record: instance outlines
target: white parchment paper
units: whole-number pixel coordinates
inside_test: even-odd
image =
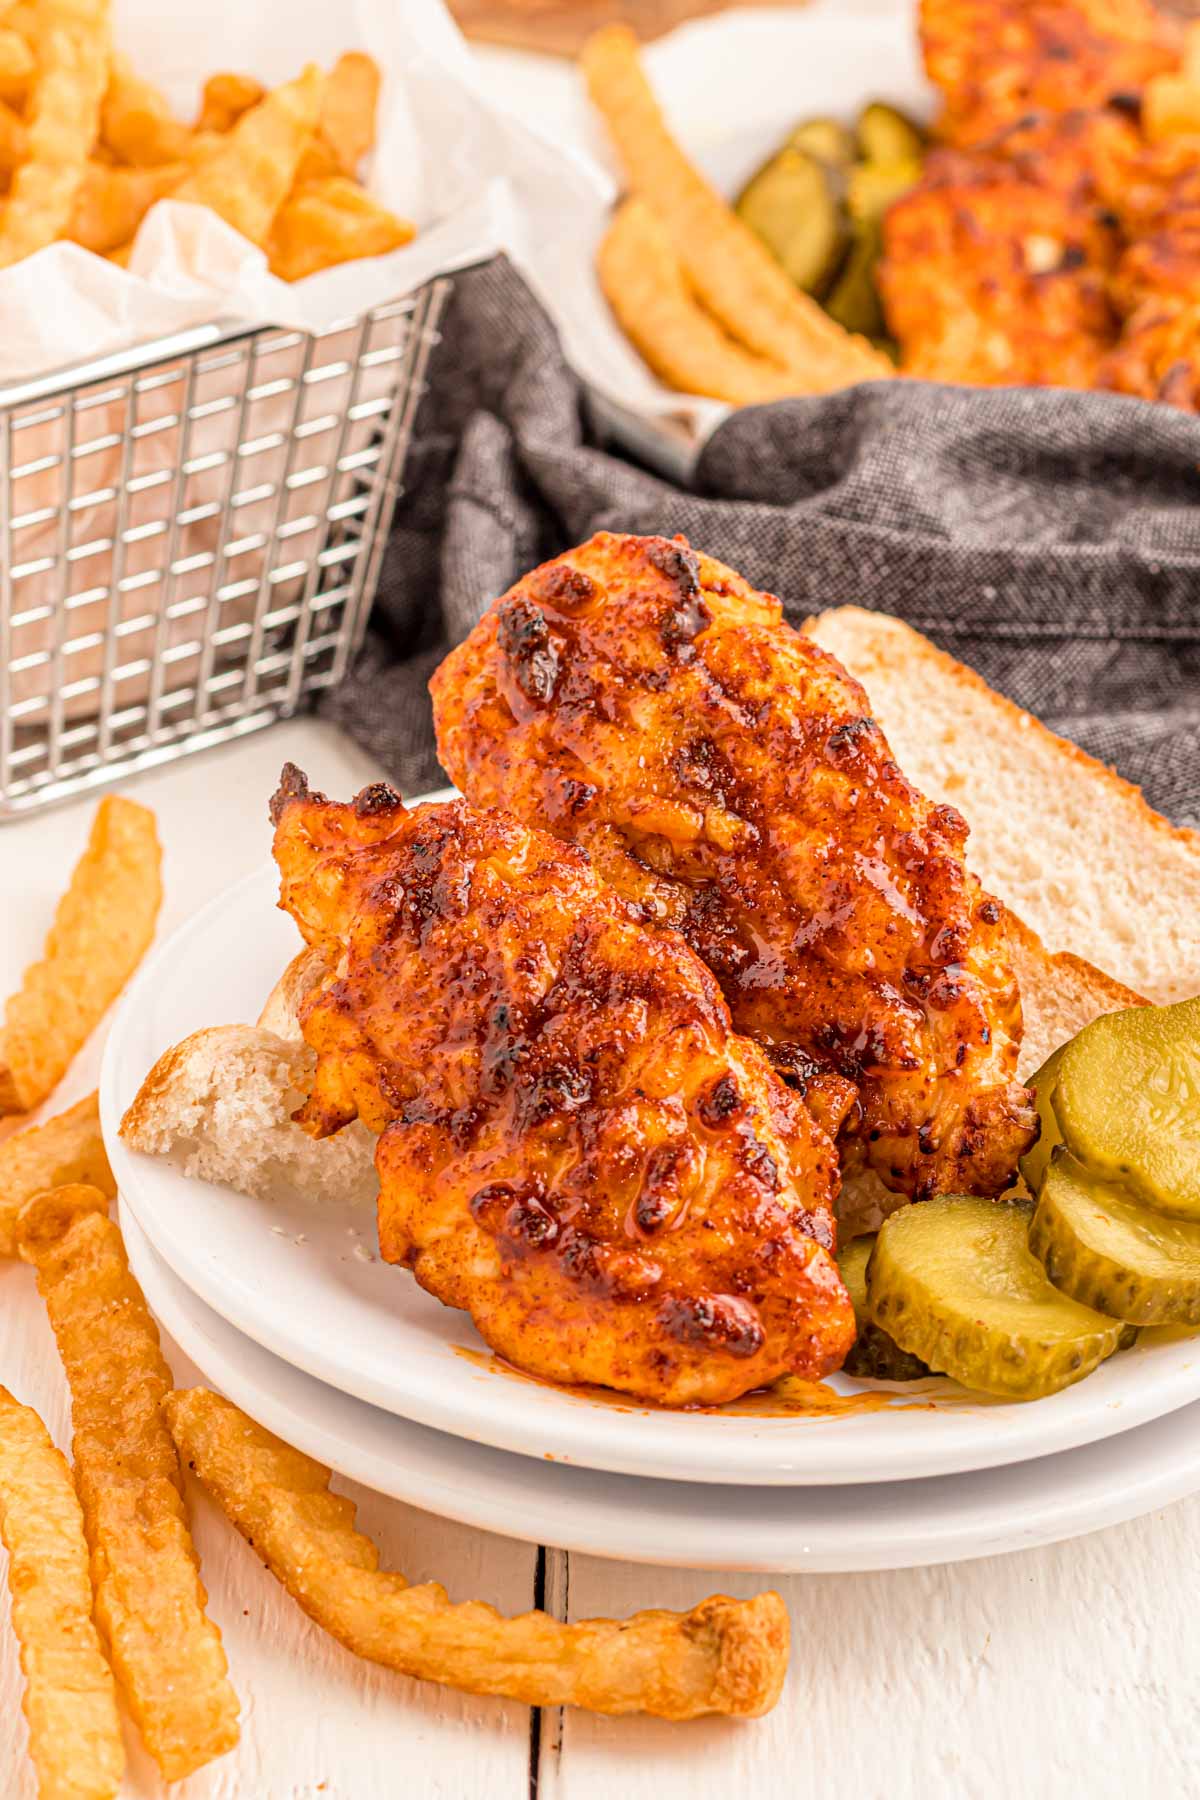
[[[144,75],[161,86],[182,118],[193,118],[206,75],[223,68],[246,71],[271,84],[294,77],[308,60],[327,67],[347,48],[369,49],[384,70],[378,141],[366,185],[419,228],[413,243],[384,257],[360,260],[288,285],[269,275],[264,255],[206,210],[164,201],[145,219],[127,271],[70,244],[56,244],[0,274],[0,381],[29,377],[217,317],[320,329],[505,247],[527,266],[540,265],[560,221],[603,208],[609,183],[600,169],[568,145],[559,153],[498,101],[439,0],[254,0],[206,0],[206,4],[164,6],[161,0],[116,0],[115,39]]]

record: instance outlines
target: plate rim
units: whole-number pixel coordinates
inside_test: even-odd
[[[913,1449],[905,1459],[885,1464],[865,1425],[880,1413],[824,1421],[750,1416],[721,1421],[683,1413],[661,1414],[632,1400],[609,1407],[582,1404],[571,1394],[555,1411],[544,1401],[523,1406],[517,1382],[505,1377],[504,1403],[494,1409],[479,1401],[478,1383],[405,1385],[402,1371],[389,1370],[384,1381],[367,1361],[331,1357],[328,1343],[314,1348],[301,1327],[267,1307],[235,1269],[207,1264],[189,1238],[185,1220],[155,1206],[149,1188],[171,1165],[128,1150],[116,1134],[123,1108],[118,1066],[146,995],[155,991],[161,970],[187,951],[188,942],[278,878],[273,864],[265,861],[214,896],[180,925],[148,957],[119,1003],[107,1041],[99,1082],[102,1131],[118,1185],[157,1252],[184,1284],[239,1332],[320,1382],[417,1423],[539,1459],[548,1453],[581,1466],[645,1478],[694,1480],[719,1485],[799,1487],[890,1483],[995,1468],[1065,1451],[1121,1434],[1200,1398],[1200,1338],[1188,1356],[1128,1393],[1069,1409],[1065,1422],[1052,1411],[1055,1399],[1005,1409],[1005,1417],[1024,1421],[1017,1435],[999,1426],[999,1406],[988,1400],[955,1402],[960,1428],[942,1441],[912,1438]],[[657,1446],[654,1434],[630,1432],[631,1414],[672,1420]],[[730,1429],[730,1440],[717,1455],[715,1432]],[[440,790],[409,802],[420,805],[454,790]]]
[[[123,1201],[120,1212],[133,1269],[165,1331],[205,1378],[259,1423],[349,1479],[396,1500],[477,1529],[603,1559],[671,1567],[756,1574],[865,1573],[937,1566],[1036,1549],[1135,1519],[1200,1491],[1200,1434],[1173,1414],[1137,1429],[1177,1438],[1174,1458],[1152,1453],[1149,1445],[1122,1465],[1123,1488],[1094,1471],[1090,1502],[1064,1493],[1063,1466],[1113,1455],[1109,1441],[1010,1466],[1014,1482],[1028,1484],[1045,1475],[1042,1505],[998,1496],[986,1470],[902,1484],[900,1507],[919,1502],[922,1490],[977,1489],[980,1506],[1013,1522],[939,1521],[906,1530],[884,1485],[856,1484],[870,1504],[878,1497],[883,1517],[865,1551],[818,1541],[825,1524],[794,1517],[795,1495],[770,1487],[712,1489],[710,1484],[671,1483],[660,1513],[655,1507],[663,1485],[645,1478],[545,1462],[465,1442],[390,1414],[380,1414],[399,1441],[387,1476],[379,1453],[356,1451],[355,1428],[375,1409],[360,1401],[342,1412],[338,1438],[312,1419],[310,1387],[325,1387],[256,1344],[247,1360],[245,1335],[214,1313],[164,1263]],[[413,1476],[424,1464],[414,1445],[448,1454],[456,1469],[441,1481]],[[767,1545],[758,1556],[731,1557],[715,1536],[707,1549],[700,1542],[703,1532],[728,1533],[735,1543]],[[622,1510],[619,1542],[594,1522],[595,1508],[606,1503]],[[692,1491],[713,1517],[699,1527],[691,1515],[684,1529],[680,1490]],[[299,1383],[307,1409],[261,1385],[258,1358],[263,1380],[279,1374],[285,1384]],[[813,1488],[804,1497],[827,1494],[831,1520],[845,1519],[845,1488]],[[505,1512],[496,1515],[496,1481],[512,1483]],[[739,1519],[730,1512],[738,1498],[761,1516]],[[764,1533],[763,1508],[784,1513]],[[649,1517],[657,1519],[657,1532],[639,1539]],[[542,1501],[538,1493],[549,1481],[557,1491]],[[793,1548],[782,1548],[779,1533],[795,1536]]]

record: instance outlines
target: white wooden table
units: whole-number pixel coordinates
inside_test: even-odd
[[[1010,1795],[1025,1800],[1132,1800],[1200,1795],[1200,1500],[1061,1547],[945,1568],[884,1574],[780,1578],[793,1621],[793,1665],[783,1701],[767,1720],[682,1725],[545,1713],[420,1685],[356,1661],[309,1623],[200,1493],[190,1494],[203,1570],[243,1707],[240,1748],[175,1790],[187,1800],[529,1800],[693,1800],[709,1796],[796,1800],[844,1794],[891,1800]],[[131,783],[126,790],[155,808],[165,849],[164,933],[266,856],[266,800],[284,758],[297,760],[327,792],[347,794],[379,771],[332,728],[302,719]],[[561,1617],[624,1612],[648,1605],[686,1606],[715,1588],[744,1594],[763,1584],[750,1577],[662,1570],[565,1554],[483,1534],[359,1490],[362,1523],[411,1579],[442,1578],[454,1598],[485,1598],[510,1612],[541,1602]],[[91,801],[0,829],[0,992],[6,992],[40,944],[51,909],[84,840]],[[29,1269],[0,1261],[0,1381],[41,1412],[60,1445],[69,1446],[66,1388]],[[0,1800],[32,1800],[7,1589],[0,1600]],[[71,1072],[54,1107],[94,1086],[101,1046],[93,1042]],[[131,1733],[129,1796],[165,1792]],[[196,1371],[167,1343],[178,1381],[196,1381]]]

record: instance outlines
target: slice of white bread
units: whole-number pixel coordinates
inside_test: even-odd
[[[1085,959],[1144,998],[1159,1005],[1200,993],[1200,833],[1173,826],[1149,808],[1138,789],[1046,728],[904,623],[887,615],[845,606],[810,619],[805,629],[864,685],[873,711],[906,775],[930,798],[955,804],[971,826],[967,858],[983,883],[1040,937],[1047,949]]]
[[[290,1040],[260,1027],[229,1025],[200,1030],[160,1056],[122,1120],[120,1136],[132,1149],[166,1156],[186,1174],[229,1186],[242,1193],[268,1201],[296,1193],[341,1204],[372,1200],[379,1190],[374,1167],[375,1137],[357,1121],[327,1139],[313,1140],[290,1116],[308,1094],[315,1067],[315,1053],[296,1035]]]

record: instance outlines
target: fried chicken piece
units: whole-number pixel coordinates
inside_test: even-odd
[[[575,848],[462,802],[408,810],[387,786],[366,789],[352,805],[329,803],[290,765],[272,804],[283,905],[332,971],[302,1004],[302,1032],[318,1058],[311,1096],[296,1117],[317,1137],[360,1117],[378,1134],[380,1249],[446,1304],[468,1310],[487,1343],[518,1366],[546,1379],[604,1384],[663,1404],[720,1403],[789,1373],[816,1378],[839,1366],[854,1337],[853,1315],[834,1258],[835,1148],[754,1044],[735,1036],[716,981],[675,933],[642,925]]]
[[[1108,289],[1120,244],[1118,220],[1107,199],[1139,153],[1138,133],[1117,113],[1092,111],[1023,120],[981,152],[934,151],[921,182],[886,214],[879,284],[889,328],[901,348],[901,367],[912,376],[974,385],[1051,385],[1091,388],[1121,326]]]
[[[964,867],[965,823],[952,807],[931,805],[900,773],[860,686],[825,652],[783,623],[780,602],[680,540],[603,533],[517,582],[442,665],[431,683],[441,762],[475,804],[507,806],[525,822],[585,845],[600,873],[648,919],[677,927],[720,980],[737,1026],[804,1081],[815,1068],[853,1080],[859,1098],[840,1131],[845,1173],[871,1168],[889,1188],[916,1198],[941,1191],[1001,1192],[1033,1130],[1028,1092],[1014,1080],[1020,1029],[1018,988],[1007,964],[1003,912]]]
[[[1114,190],[1114,203],[1130,241],[1117,266],[1112,285],[1114,303],[1124,319],[1119,341],[1097,370],[1097,385],[1150,400],[1159,400],[1192,412],[1200,409],[1200,136],[1186,135],[1146,146]]]
[[[1138,94],[1148,79],[1177,66],[1181,36],[1179,22],[1165,18],[1149,0],[944,0],[921,0],[919,30],[927,73],[946,103],[936,130],[945,141],[961,146],[979,145],[1032,111],[1054,114],[1105,105],[1111,99]]]

